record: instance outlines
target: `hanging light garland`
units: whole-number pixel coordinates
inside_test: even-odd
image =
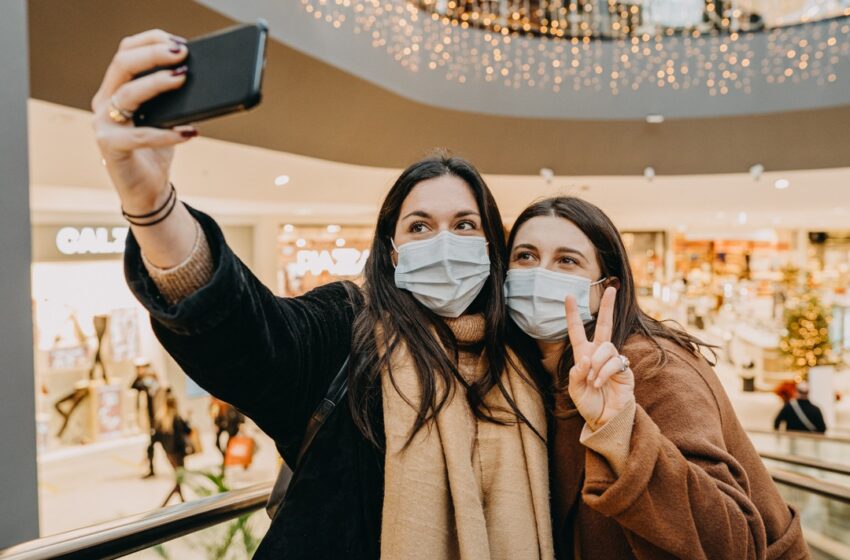
[[[307,13],[335,28],[351,27],[354,33],[370,36],[372,46],[386,51],[395,61],[412,72],[441,72],[448,80],[460,83],[476,80],[499,82],[510,88],[543,88],[558,92],[565,89],[601,91],[606,88],[615,95],[648,87],[676,90],[703,87],[712,95],[726,95],[733,91],[749,93],[756,78],[771,84],[812,80],[823,86],[836,81],[838,63],[850,56],[850,0],[822,2],[830,9],[812,10],[792,19],[780,9],[764,15],[734,7],[746,2],[703,0],[601,0],[300,0]],[[831,18],[811,25],[805,22]]]
[[[750,31],[764,29],[764,19],[760,14],[735,7],[731,0],[494,0],[411,0],[411,4],[428,13],[461,24],[504,34],[527,34],[556,38],[585,38],[622,39],[649,33],[669,35],[698,32],[703,34],[710,33]]]

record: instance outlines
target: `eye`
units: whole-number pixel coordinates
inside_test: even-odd
[[[477,224],[470,220],[463,220],[456,225],[457,230],[465,231],[476,230],[477,228]]]
[[[519,251],[514,255],[514,260],[518,262],[533,262],[536,258],[532,252],[528,251]]]
[[[559,259],[559,264],[569,265],[570,266],[577,265],[579,264],[577,260],[573,257],[569,256],[564,256]]]
[[[411,233],[422,233],[426,232],[430,229],[426,223],[419,221],[420,222],[415,222],[410,225],[408,231]]]

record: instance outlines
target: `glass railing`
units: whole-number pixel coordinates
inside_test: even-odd
[[[777,480],[777,485],[783,498],[800,512],[801,523],[814,560],[845,560],[850,557],[850,490],[846,502],[800,487],[788,485]]]
[[[149,547],[123,557],[127,559],[138,560],[246,560],[251,558],[269,527],[270,521],[264,509],[242,515],[238,517],[181,537]]]
[[[750,430],[750,437],[773,477],[784,499],[799,511],[804,532],[815,560],[842,560],[850,558],[850,439],[843,437],[831,437],[805,433],[775,432]]]
[[[267,528],[268,519],[263,509],[271,492],[272,482],[228,492],[157,510],[32,541],[0,551],[0,560],[99,559],[124,557],[131,554],[138,554],[140,558],[208,559],[251,558],[241,554],[245,547],[254,547]],[[213,555],[219,550],[224,550],[224,556]],[[199,538],[202,531],[210,531]]]
[[[814,434],[786,432],[775,432],[755,430],[747,430],[757,450],[761,453],[779,454],[800,457],[843,465],[850,467],[850,438],[822,436]]]

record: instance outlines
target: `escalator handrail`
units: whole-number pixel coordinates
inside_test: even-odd
[[[272,483],[265,483],[170,507],[27,542],[0,551],[0,560],[95,559],[109,559],[118,558],[203,529],[260,509],[265,505],[272,488]],[[801,474],[769,467],[769,472],[775,483],[805,490],[850,505],[850,487],[820,480]]]
[[[829,499],[848,504],[850,504],[850,487],[835,483],[817,479],[809,476],[781,469],[773,468],[767,468],[770,474],[775,483],[800,489],[805,491],[823,496]]]
[[[0,560],[39,560],[72,558],[77,559],[109,559],[121,557],[258,510],[264,507],[271,491],[272,483],[264,483],[169,507],[26,542],[0,551]]]
[[[762,458],[794,465],[813,468],[824,471],[850,476],[850,467],[841,464],[828,462],[796,455],[775,453],[759,451],[759,456]]]
[[[745,430],[749,433],[761,435],[771,435],[796,439],[811,439],[820,441],[846,444],[850,444],[850,437],[826,435],[808,432],[788,431],[781,431],[762,429],[754,429],[750,428]]]

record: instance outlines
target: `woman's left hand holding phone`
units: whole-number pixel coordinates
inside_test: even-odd
[[[574,355],[575,364],[569,372],[569,393],[578,410],[590,428],[595,431],[628,407],[634,400],[634,375],[627,361],[611,342],[614,320],[614,307],[616,296],[616,288],[610,287],[605,290],[601,301],[593,339],[589,341],[575,299],[571,296],[566,297],[565,306],[570,344]]]

